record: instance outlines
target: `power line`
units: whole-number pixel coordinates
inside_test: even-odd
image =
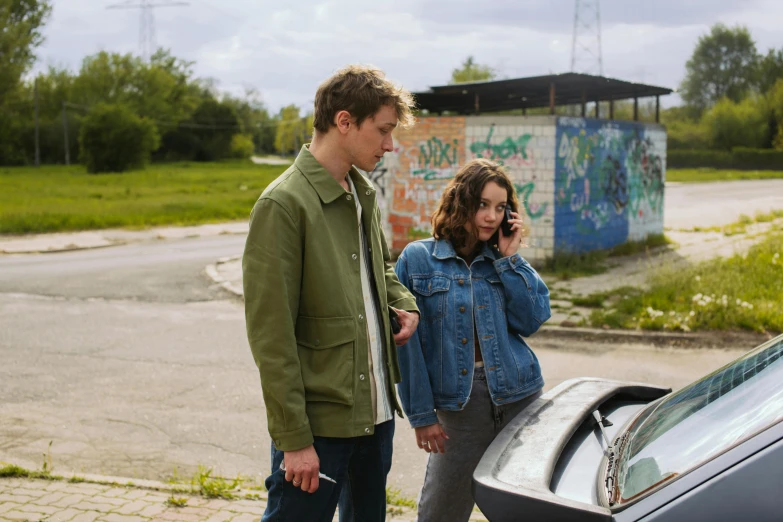
[[[163,7],[186,6],[190,3],[179,1],[169,1],[163,2],[152,0],[127,0],[118,4],[107,6],[107,9],[140,9],[139,43],[140,53],[145,60],[149,60],[152,55],[157,49],[154,13],[155,8]]]

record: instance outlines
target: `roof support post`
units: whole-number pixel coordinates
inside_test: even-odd
[[[586,93],[583,89],[582,91],[581,98],[581,116],[584,118],[586,115]]]
[[[639,121],[638,101],[638,97],[634,97],[634,121]]]
[[[595,103],[594,116],[596,119],[600,118],[600,101],[596,99]]]
[[[655,121],[656,123],[660,123],[660,95],[656,95],[656,104]]]
[[[611,99],[609,103],[609,119],[612,120],[614,119],[614,99]]]
[[[556,93],[555,84],[554,82],[550,82],[549,94],[550,102],[550,113],[551,115],[555,115],[556,111],[555,110],[555,103]]]
[[[477,115],[480,113],[479,94],[477,93],[475,93],[474,102],[474,107],[476,116]]]

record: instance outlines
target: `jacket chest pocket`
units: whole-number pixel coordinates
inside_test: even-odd
[[[412,277],[412,290],[416,296],[417,304],[420,308],[422,320],[430,320],[440,318],[444,316],[446,312],[448,291],[450,287],[451,280],[447,277],[443,276],[417,277]]]
[[[490,290],[489,290],[492,295],[494,303],[501,311],[505,311],[505,289],[503,283],[498,275],[494,274],[486,277],[486,280],[489,284]]]
[[[326,402],[353,405],[354,346],[356,341],[356,327],[353,317],[316,317],[298,316],[296,327],[296,337],[306,402]]]

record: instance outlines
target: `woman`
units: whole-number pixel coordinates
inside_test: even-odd
[[[419,505],[419,521],[468,521],[474,504],[471,492],[472,474],[482,455],[498,432],[516,415],[540,395],[543,383],[539,362],[523,338],[532,334],[550,317],[549,291],[537,272],[518,253],[524,229],[513,184],[501,167],[489,160],[477,159],[466,164],[446,188],[432,220],[433,238],[412,242],[402,252],[395,269],[400,281],[414,293],[421,315],[418,330],[399,351],[402,381],[398,388],[403,407],[413,428],[420,448],[430,453]],[[510,208],[509,235],[500,230],[506,208]]]

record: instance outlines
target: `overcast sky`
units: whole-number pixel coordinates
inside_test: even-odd
[[[389,77],[413,91],[447,83],[452,72],[468,55],[496,69],[501,79],[570,71],[575,0],[345,0],[320,2],[308,0],[189,0],[189,6],[155,8],[157,45],[170,49],[176,56],[194,61],[197,76],[215,78],[220,89],[240,94],[246,85],[257,88],[269,109],[276,111],[291,102],[310,109],[317,84],[345,63],[371,63],[384,69]],[[604,76],[675,88],[683,78],[685,65],[698,39],[716,22],[747,25],[760,51],[783,47],[783,0],[601,0],[600,10]],[[139,10],[106,10],[110,4],[138,3],[142,0],[53,0],[53,14],[44,32],[47,39],[40,51],[37,69],[53,64],[77,70],[84,56],[103,50],[126,53],[139,51]],[[675,94],[661,100],[665,107],[680,103]],[[580,65],[588,68],[587,54],[580,54]]]

